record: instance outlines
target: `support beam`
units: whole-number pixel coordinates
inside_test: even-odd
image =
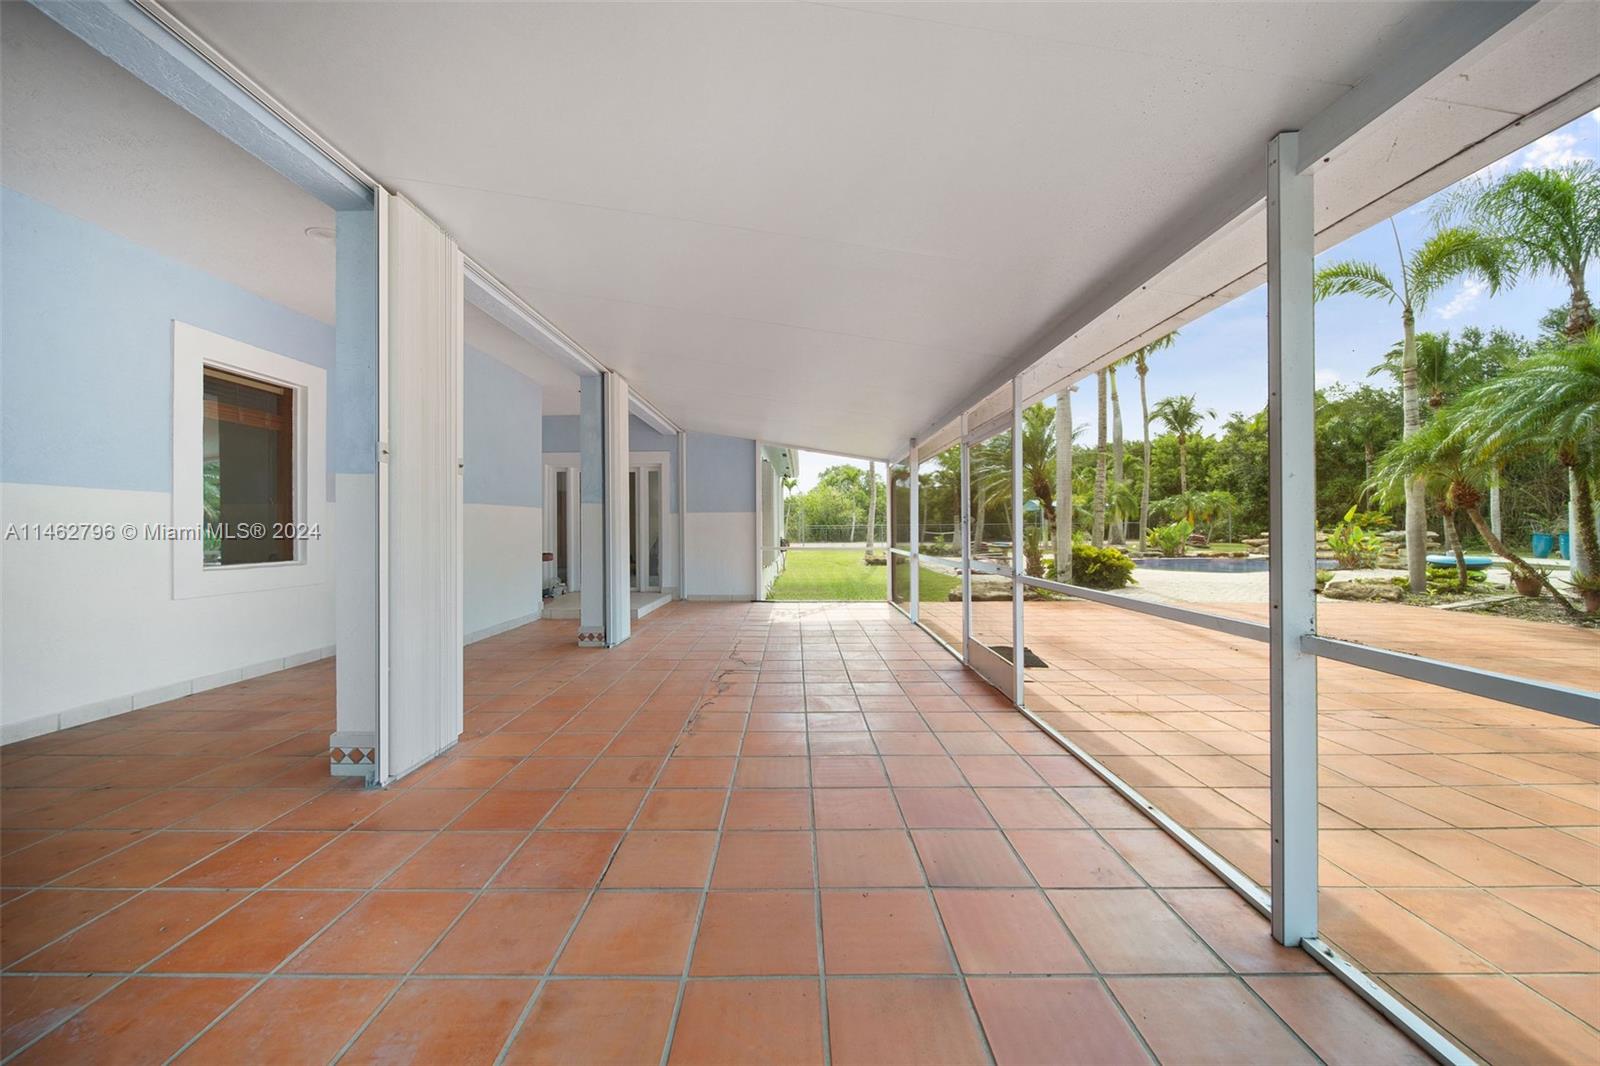
[[[580,377],[579,449],[580,453],[579,490],[579,520],[580,622],[578,640],[580,647],[606,647],[606,580],[605,507],[606,491],[604,461],[605,445],[602,377],[598,373]]]
[[[913,439],[910,443],[907,462],[908,481],[909,537],[908,543],[909,551],[908,593],[907,614],[914,623],[919,621],[919,567],[921,529],[920,499],[919,450],[917,440]]]
[[[1020,377],[1011,381],[1012,410],[1011,429],[1011,493],[1013,624],[1012,661],[1014,684],[1014,701],[1020,708],[1024,703],[1025,668],[1024,633],[1024,606],[1025,588],[1022,581],[1026,562],[1023,547],[1024,519],[1022,444],[1024,429]]]
[[[1317,659],[1302,646],[1302,638],[1315,633],[1315,532],[1313,263],[1314,251],[1312,176],[1298,171],[1299,134],[1285,131],[1270,141],[1267,156],[1269,531],[1269,672],[1272,862],[1272,926],[1275,939],[1289,947],[1317,934],[1318,849],[1317,780]]]
[[[40,11],[186,111],[336,211],[355,211],[372,206],[372,189],[309,142],[306,136],[131,0],[54,0],[35,3]]]
[[[631,594],[630,561],[633,545],[630,522],[630,497],[629,390],[627,382],[616,373],[608,372],[602,376],[604,443],[603,467],[604,471],[605,613],[605,645],[610,648],[622,643],[631,635]]]

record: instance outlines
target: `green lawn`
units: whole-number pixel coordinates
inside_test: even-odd
[[[776,601],[880,601],[885,598],[887,574],[885,566],[867,566],[860,549],[793,549],[788,552],[785,572],[774,583],[769,599]],[[956,575],[924,567],[919,587],[922,601],[944,600],[950,590],[960,583]],[[903,568],[897,568],[901,574],[909,573]]]

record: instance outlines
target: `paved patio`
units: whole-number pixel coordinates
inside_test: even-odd
[[[1423,1063],[1419,1050],[1304,954],[1273,945],[1263,918],[886,605],[672,605],[643,620],[629,643],[609,653],[579,651],[572,623],[538,622],[469,648],[467,738],[449,754],[384,792],[329,780],[324,746],[332,720],[332,664],[316,664],[4,748],[0,1050],[14,1062],[638,1062],[1262,1062]],[[1581,1051],[1547,1026],[1521,1048]]]
[[[1600,1061],[1600,730],[1568,720],[1325,660],[1320,669],[1322,928],[1328,938],[1478,1054],[1493,1061]],[[1027,672],[1027,701],[1052,724],[1263,885],[1270,879],[1266,645],[1090,603],[1029,602],[1026,606],[1026,645],[1049,664]],[[1397,605],[1323,602],[1318,627],[1329,635],[1589,689],[1600,689],[1600,632]],[[1010,642],[1010,604],[975,604],[974,629],[995,642]],[[959,604],[923,604],[923,618],[959,635]],[[1235,602],[1209,606],[1217,612],[1265,617],[1265,610]],[[1096,821],[1105,828],[1138,821],[1113,812]]]

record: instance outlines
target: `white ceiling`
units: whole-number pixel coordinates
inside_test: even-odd
[[[1301,127],[1382,64],[1402,61],[1406,40],[1457,13],[1450,3],[1097,4],[312,4],[183,2],[173,6],[185,22],[381,182],[412,197],[460,240],[464,249],[683,426],[860,454],[886,454],[1037,345],[1048,327],[1104,300],[1107,276],[1169,244],[1186,223],[1236,192],[1277,130]],[[1514,44],[1545,27],[1542,48],[1477,58],[1470,80],[1439,83],[1319,173],[1318,204],[1324,223],[1346,216],[1596,72],[1595,4],[1572,4],[1515,25]],[[1246,225],[1229,231],[1051,355],[1077,366],[1255,269],[1263,246]]]

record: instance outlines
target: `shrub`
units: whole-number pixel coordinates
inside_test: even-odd
[[[1120,589],[1133,583],[1134,562],[1125,553],[1110,547],[1097,547],[1085,542],[1075,542],[1072,548],[1072,583],[1088,588],[1104,590]],[[1049,577],[1055,579],[1057,575],[1055,564],[1051,563]]]
[[[1189,538],[1194,531],[1192,522],[1185,519],[1165,525],[1154,527],[1149,534],[1150,542],[1164,557],[1176,557],[1184,554]]]

